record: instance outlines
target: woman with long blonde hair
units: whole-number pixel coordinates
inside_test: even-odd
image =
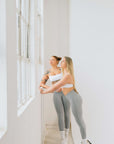
[[[82,139],[81,144],[91,144],[91,143],[86,137],[86,128],[85,123],[83,119],[82,110],[82,98],[79,94],[75,87],[75,83],[74,72],[72,59],[69,57],[65,56],[64,58],[63,56],[61,63],[61,67],[63,72],[63,76],[61,80],[49,88],[45,90],[44,90],[40,88],[40,93],[45,94],[50,93],[60,88],[62,88],[63,93],[65,97],[69,100],[71,106],[72,112],[75,118],[75,119],[79,126],[81,134]]]

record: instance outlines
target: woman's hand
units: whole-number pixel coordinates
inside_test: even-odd
[[[43,94],[44,91],[41,87],[40,89],[40,93]]]
[[[42,89],[44,88],[39,87],[40,93],[43,94],[44,94],[45,90]]]
[[[45,89],[44,91],[43,87],[39,87],[40,93],[43,94],[47,94],[49,92]]]
[[[40,84],[40,87],[46,88],[46,89],[50,87],[44,84]]]

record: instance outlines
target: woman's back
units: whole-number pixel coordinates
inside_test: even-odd
[[[64,94],[65,95],[74,89],[74,83],[72,75],[68,73],[67,73],[63,76],[63,80],[65,76],[66,77],[66,81],[65,85],[62,86],[62,90]]]

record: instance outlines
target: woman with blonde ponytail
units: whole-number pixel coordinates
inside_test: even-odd
[[[73,82],[74,91],[78,93],[77,89],[76,91],[75,83],[75,79],[74,72],[73,63],[71,58],[66,56],[65,59],[67,63],[67,71],[72,75],[73,79],[74,84]],[[64,69],[62,69],[63,73],[64,75]]]
[[[75,83],[74,72],[72,59],[69,57],[65,56],[64,58],[63,56],[61,63],[61,67],[63,72],[63,76],[61,80],[49,88],[45,90],[41,89],[40,88],[40,93],[44,94],[53,92],[54,91],[58,89],[58,88],[62,88],[63,93],[66,98],[67,98],[70,103],[73,115],[74,115],[75,119],[79,126],[82,138],[81,144],[91,144],[91,143],[86,137],[86,128],[85,123],[83,119],[82,110],[82,98],[79,94],[75,87]]]

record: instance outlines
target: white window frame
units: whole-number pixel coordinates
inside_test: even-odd
[[[17,10],[16,12],[17,22],[17,84],[18,96],[17,105],[18,111],[18,115],[19,117],[34,98],[35,96],[35,67],[34,48],[34,1],[32,0],[17,0],[16,6]]]

